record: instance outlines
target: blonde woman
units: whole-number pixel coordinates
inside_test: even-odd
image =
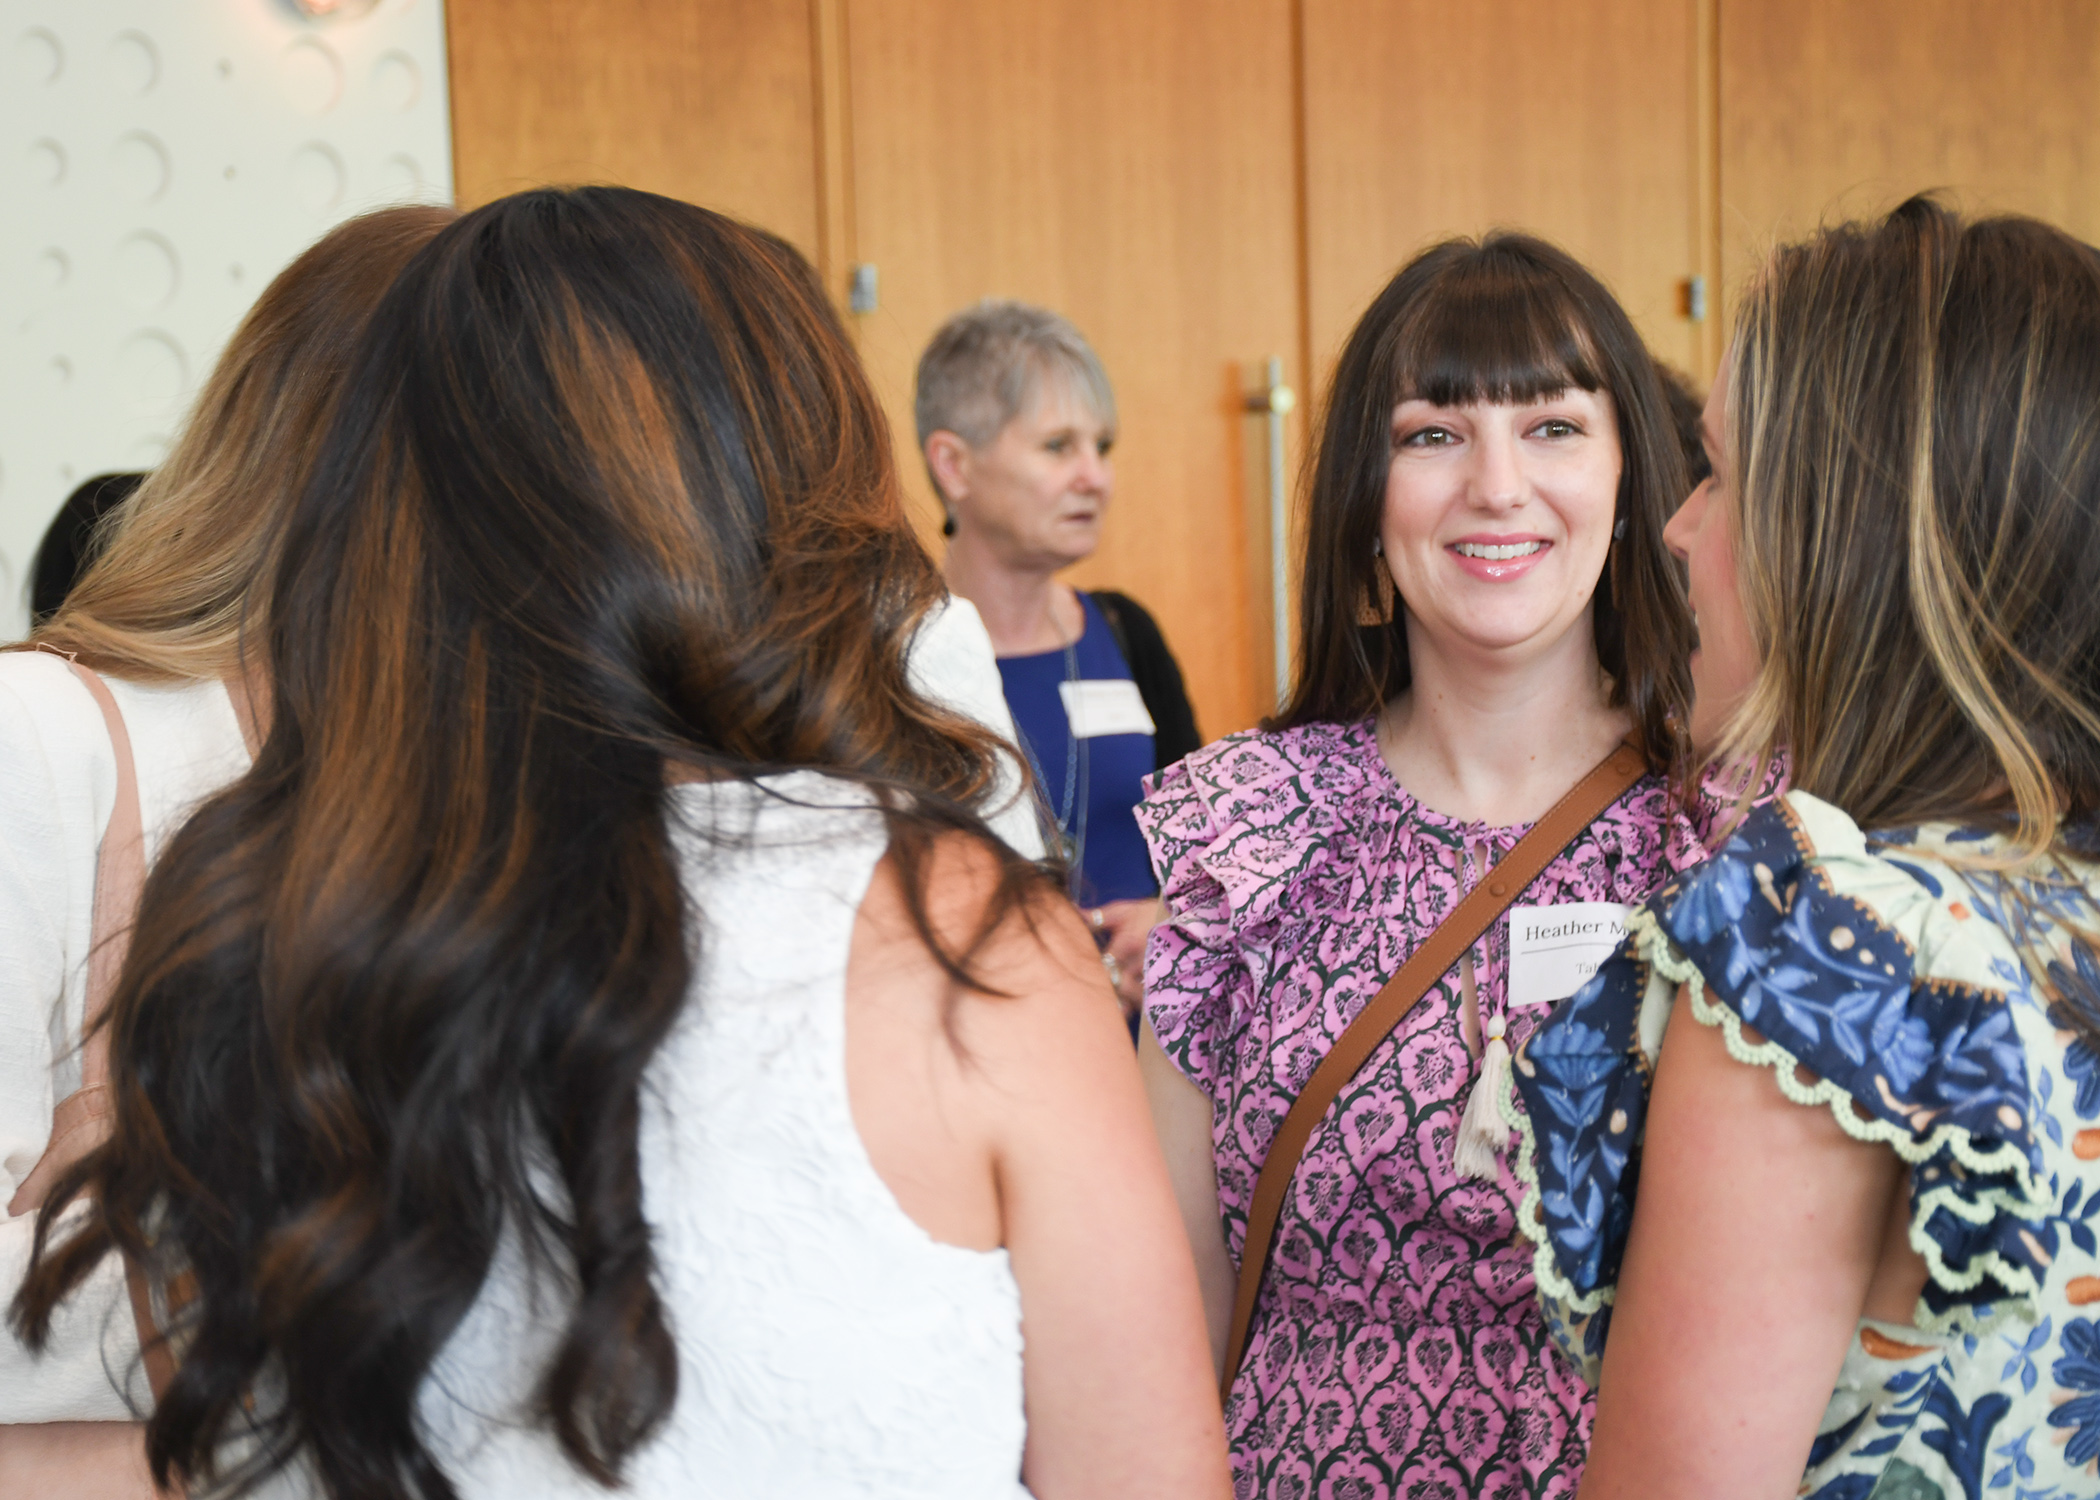
[[[80,1090],[89,947],[100,938],[92,916],[100,848],[117,800],[117,757],[101,708],[68,657],[99,674],[116,702],[133,749],[144,857],[150,862],[193,804],[246,770],[249,755],[227,682],[239,676],[244,625],[253,630],[250,589],[268,560],[274,528],[339,395],[353,341],[402,266],[455,216],[448,209],[391,208],[343,224],[298,258],[265,291],[229,343],[171,455],[119,512],[99,558],[27,650],[0,654],[0,1199],[0,1290],[11,1300],[29,1259],[38,1205],[68,1151],[47,1157],[55,1104]],[[13,1428],[0,1428],[0,1493],[43,1493],[57,1463],[84,1493],[97,1474],[109,1493],[144,1489],[144,1466],[134,1445],[126,1474],[114,1428],[64,1425],[123,1421],[149,1403],[120,1266],[113,1257],[66,1307],[39,1358],[0,1337],[0,1413]]]
[[[1529,1041],[1514,1070],[1526,1117],[1524,1228],[1552,1327],[1600,1390],[1585,1500],[2057,1497],[2100,1493],[2100,1255],[2100,381],[2100,257],[2059,231],[2025,218],[1967,222],[1922,199],[1873,225],[1838,228],[1779,252],[1755,284],[1703,423],[1715,470],[1670,524],[1700,623],[1691,736],[1707,763],[1748,767],[1790,757],[1793,791],[1746,816],[1709,863],[1672,881],[1633,919],[1627,949]]]

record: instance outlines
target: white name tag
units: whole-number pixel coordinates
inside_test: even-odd
[[[1074,737],[1081,739],[1120,734],[1153,734],[1156,728],[1133,681],[1128,679],[1065,681],[1059,684],[1060,695]]]
[[[1623,943],[1629,906],[1609,902],[1580,902],[1538,906],[1514,905],[1508,912],[1510,955],[1508,997],[1511,1006],[1548,1005],[1574,994]]]

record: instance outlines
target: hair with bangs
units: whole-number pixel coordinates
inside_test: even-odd
[[[1592,619],[1599,661],[1611,680],[1611,702],[1628,710],[1651,766],[1681,768],[1686,756],[1691,628],[1680,569],[1662,541],[1663,526],[1688,491],[1684,458],[1653,360],[1620,306],[1599,280],[1565,252],[1530,235],[1499,233],[1438,244],[1407,263],[1376,298],[1348,339],[1329,389],[1310,471],[1299,603],[1299,668],[1289,699],[1267,727],[1362,719],[1407,690],[1411,680],[1403,610],[1396,606],[1389,574],[1375,552],[1393,454],[1393,409],[1405,399],[1445,405],[1522,402],[1577,388],[1610,396],[1623,457],[1616,518],[1626,523],[1594,596]]]
[[[1833,803],[1870,831],[1941,820],[2009,829],[2014,866],[2045,860],[2100,819],[2100,255],[2058,229],[2022,216],[1969,221],[1921,196],[1874,223],[1840,225],[1777,251],[1747,291],[1732,345],[1728,418],[1737,572],[1745,614],[1763,658],[1758,675],[1715,750],[1716,759],[1753,767],[1785,752],[1793,786]]]
[[[681,831],[725,845],[743,834],[672,807],[667,769],[726,779],[809,766],[857,781],[875,796],[918,935],[961,984],[975,948],[937,944],[925,919],[925,884],[936,839],[972,838],[997,875],[978,936],[1052,890],[969,811],[996,776],[996,738],[917,696],[906,674],[906,647],[942,586],[903,511],[882,410],[813,272],[786,243],[702,209],[625,188],[532,191],[479,208],[424,246],[369,321],[308,480],[290,508],[262,614],[272,722],[252,771],[191,815],[153,867],[110,1014],[113,1134],[48,1194],[14,1325],[39,1348],[62,1301],[116,1248],[165,1287],[194,1286],[176,1321],[180,1364],[147,1429],[155,1477],[218,1493],[247,1491],[295,1460],[332,1496],[453,1495],[416,1398],[511,1234],[526,1247],[550,1347],[530,1414],[577,1468],[608,1487],[674,1407],[680,1369],[644,1210],[639,1135],[648,1067],[686,1007],[710,913],[690,908],[677,851]]]
[[[450,208],[422,205],[383,209],[348,220],[328,232],[274,278],[241,322],[205,385],[169,455],[98,529],[94,559],[53,616],[34,631],[32,641],[77,654],[84,664],[140,682],[222,677],[239,670],[243,629],[256,627],[257,585],[267,572],[270,548],[338,399],[358,335],[405,263],[458,215]]]

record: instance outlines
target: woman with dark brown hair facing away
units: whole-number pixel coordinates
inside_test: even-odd
[[[1600,1384],[1595,1446],[1583,1496],[1673,1500],[2056,1499],[2100,1493],[2100,963],[2100,255],[2030,218],[1967,220],[1917,198],[1875,224],[1839,226],[1778,252],[1750,286],[1703,424],[1715,471],[1670,524],[1700,623],[1691,732],[1701,760],[1739,771],[1787,755],[1793,790],[1743,818],[1710,863],[1667,885],[1631,922],[1627,948],[1534,1038],[1514,1077],[1528,1120],[1526,1233],[1538,1238],[1538,1284],[1557,1334]]]
[[[910,688],[904,653],[941,580],[904,516],[881,411],[811,270],[783,244],[704,210],[627,189],[524,193],[469,214],[413,261],[372,323],[345,401],[291,514],[266,606],[271,725],[253,771],[192,816],[152,872],[113,1011],[114,1135],[46,1206],[48,1239],[15,1311],[33,1342],[68,1290],[119,1249],[175,1294],[177,1368],[148,1428],[156,1470],[200,1486],[326,1496],[915,1495],[1223,1495],[1226,1475],[1195,1286],[1160,1158],[1129,1146],[1146,1108],[1116,1004],[1077,914],[971,810],[996,771],[994,737]],[[53,1217],[75,1192],[90,1202],[70,1234]]]
[[[1662,524],[1684,493],[1682,456],[1650,357],[1606,288],[1562,251],[1523,235],[1437,245],[1400,270],[1350,335],[1327,399],[1307,518],[1300,622],[1301,670],[1290,700],[1270,726],[1207,746],[1161,776],[1140,812],[1171,913],[1149,949],[1142,1063],[1203,1278],[1214,1345],[1230,1361],[1227,1412],[1238,1496],[1564,1496],[1577,1485],[1592,1416],[1588,1394],[1552,1350],[1513,1231],[1515,1185],[1493,1076],[1589,962],[1609,951],[1613,919],[1702,851],[1665,775],[1679,754],[1690,623]],[[1373,999],[1414,961],[1418,1000],[1391,1024]],[[1326,1058],[1342,1059],[1331,1105],[1312,1087]],[[1276,1208],[1265,1255],[1247,1250],[1265,1202]],[[1444,960],[1438,954],[1469,910],[1485,913]],[[1572,791],[1596,804],[1563,828]]]
[[[126,924],[96,922],[97,874],[120,859],[125,806],[137,808],[138,857],[151,862],[192,806],[245,771],[250,759],[228,685],[242,675],[242,626],[260,627],[254,586],[266,570],[273,536],[340,394],[358,333],[403,265],[456,216],[447,208],[399,207],[355,218],[331,230],[271,281],[230,339],[166,460],[98,531],[95,561],[26,649],[0,653],[0,1199],[0,1294],[11,1298],[23,1278],[44,1193],[93,1140],[108,1091],[93,1079],[98,1048],[82,1048],[103,969],[89,958]],[[61,1473],[77,1492],[111,1496],[146,1487],[143,1448],[129,1417],[149,1403],[122,1274],[112,1258],[71,1298],[35,1356],[0,1333],[0,1494],[45,1494]],[[91,682],[98,679],[126,730],[136,794],[127,801],[118,753]]]

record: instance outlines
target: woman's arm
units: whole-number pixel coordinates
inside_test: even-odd
[[[972,960],[973,971],[993,992],[957,991],[933,963],[911,922],[892,860],[882,861],[859,915],[847,979],[847,1068],[854,1120],[872,1161],[908,1215],[938,1241],[975,1248],[1006,1247],[1021,1297],[1027,1430],[1024,1477],[1039,1500],[1081,1496],[1221,1500],[1230,1490],[1223,1425],[1209,1361],[1195,1273],[1122,1018],[1090,934],[1069,902],[1039,889],[1030,912],[1011,915]],[[984,847],[957,835],[933,850],[925,888],[927,919],[953,950],[969,946],[995,874]]]
[[[1214,1374],[1222,1379],[1225,1349],[1238,1276],[1223,1237],[1212,1139],[1213,1101],[1168,1060],[1148,1019],[1139,1037],[1138,1060],[1153,1121],[1193,1255],[1209,1334]]]
[[[970,1004],[962,1040],[998,1109],[995,1149],[1007,1248],[1023,1295],[1028,1434],[1024,1478],[1037,1497],[1224,1497],[1230,1484],[1222,1419],[1207,1351],[1203,1305],[1168,1170],[1161,1158],[1126,1029],[1090,937],[1074,911],[1061,905],[1040,914],[1035,935],[1011,923],[1012,942],[987,962],[988,977],[1015,998]]]
[[[1785,1098],[1769,1070],[1733,1059],[1720,1032],[1691,1016],[1689,994],[1680,989],[1657,1065],[1646,1129],[1639,1190],[1602,1366],[1595,1434],[1580,1500],[1788,1500],[1797,1493],[1809,1452],[1876,1273],[1902,1166],[1891,1150],[1847,1136],[1823,1106],[1805,1107]]]

